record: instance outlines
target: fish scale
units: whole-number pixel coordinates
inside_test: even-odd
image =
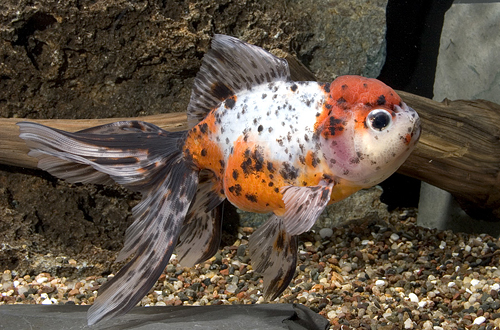
[[[31,150],[29,155],[39,159],[38,166],[57,177],[73,182],[108,184],[113,181],[142,194],[141,202],[133,208],[134,223],[126,230],[125,244],[117,260],[131,259],[118,273],[100,288],[98,297],[88,311],[88,323],[92,324],[127,313],[150,290],[168,262],[175,246],[180,264],[190,266],[205,261],[216,253],[220,243],[222,223],[222,203],[226,198],[240,209],[272,215],[249,239],[249,252],[255,271],[262,273],[264,297],[272,300],[284,291],[294,276],[297,257],[298,235],[309,230],[327,205],[380,182],[396,171],[413,149],[420,136],[420,121],[415,111],[407,106],[393,90],[378,80],[355,76],[342,76],[330,83],[292,82],[287,62],[258,47],[225,35],[216,35],[195,79],[187,112],[189,130],[182,132],[167,132],[152,124],[136,121],[122,121],[71,133],[28,122],[18,123],[21,137]]]

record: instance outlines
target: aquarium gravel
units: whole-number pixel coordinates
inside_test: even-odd
[[[351,222],[333,230],[325,229],[300,236],[299,255],[295,278],[281,296],[270,303],[301,303],[328,319],[332,329],[491,329],[500,328],[500,272],[498,268],[500,245],[498,239],[484,234],[478,235],[426,229],[416,225],[415,209],[393,211],[387,221],[368,219]],[[211,259],[193,268],[182,267],[174,256],[152,290],[139,304],[144,306],[254,304],[266,303],[262,296],[262,278],[254,272],[246,250],[249,236],[255,229],[243,226],[234,245],[225,247]],[[82,278],[57,278],[48,273],[42,273],[35,276],[17,274],[14,270],[5,270],[2,275],[0,289],[0,304],[70,304],[85,305],[92,304],[99,288],[108,278],[99,276]],[[69,264],[77,265],[78,261],[70,259]]]

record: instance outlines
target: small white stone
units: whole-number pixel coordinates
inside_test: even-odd
[[[365,246],[370,244],[373,242],[370,240],[365,240],[367,239],[361,241],[361,245]]]
[[[418,304],[418,305],[420,308],[424,308],[427,304],[427,301],[420,301]]]
[[[472,279],[470,282],[471,286],[477,286],[479,284],[479,280],[475,279]]]
[[[231,284],[226,285],[226,290],[231,293],[234,293],[238,287],[236,286],[238,285],[235,285],[231,283]]]
[[[457,286],[456,285],[456,283],[454,282],[449,282],[447,286],[450,288],[453,287]]]
[[[331,237],[333,234],[333,230],[330,228],[322,228],[319,232],[319,234],[323,239]]]
[[[328,312],[327,315],[328,318],[331,319],[335,318],[337,316],[337,312],[334,310],[332,310]]]
[[[43,300],[42,303],[44,305],[51,305],[52,303],[51,299],[47,298]]]
[[[412,320],[409,318],[405,320],[404,323],[404,328],[407,329],[413,329],[414,327]]]
[[[391,233],[390,239],[393,241],[397,241],[400,237],[398,234],[394,233],[392,235]]]
[[[419,300],[418,296],[414,293],[410,293],[409,296],[408,296],[411,302],[418,303],[419,301]]]
[[[376,286],[383,286],[387,283],[383,280],[377,280],[375,283]]]
[[[471,251],[471,247],[468,245],[467,246],[466,245],[464,249],[466,252],[470,252]]]
[[[494,290],[498,291],[500,289],[500,285],[498,283],[494,283],[491,287],[492,290]]]
[[[485,322],[486,318],[484,316],[480,316],[476,318],[475,318],[473,322],[473,324],[478,325],[479,325]]]
[[[433,329],[433,325],[431,321],[428,320],[424,322],[423,326],[423,330],[431,330]]]
[[[37,279],[36,282],[40,284],[45,282],[49,279],[46,277],[41,277]]]
[[[446,242],[445,241],[441,241],[439,248],[442,249],[444,249],[446,246]]]

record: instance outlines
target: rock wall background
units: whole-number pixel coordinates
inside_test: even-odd
[[[78,1],[19,1],[7,0],[0,3],[0,116],[22,118],[77,118],[130,117],[186,110],[193,80],[214,33],[229,34],[263,47],[281,56],[288,54],[294,55],[320,79],[328,81],[341,74],[360,74],[373,77],[378,75],[384,62],[385,46],[385,14],[386,0],[326,1],[303,0],[279,2],[263,0],[185,1],[128,1],[118,0]],[[29,274],[45,271],[66,276],[111,272],[111,263],[122,244],[125,229],[131,222],[130,211],[140,197],[117,186],[71,185],[40,171],[30,171],[18,168],[0,167],[0,269],[10,269]]]

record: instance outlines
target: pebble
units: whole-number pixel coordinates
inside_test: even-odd
[[[419,300],[418,296],[414,293],[413,292],[408,295],[410,301],[413,302],[418,303],[419,301]]]
[[[333,234],[333,229],[329,228],[322,228],[319,232],[320,237],[324,239],[331,237]]]
[[[329,320],[333,329],[421,329],[425,330],[456,329],[494,329],[500,327],[500,268],[499,241],[491,236],[436,231],[416,226],[415,211],[407,212],[402,222],[400,210],[391,214],[387,224],[372,221],[349,223],[334,229],[324,227],[317,233],[306,233],[300,237],[297,271],[291,284],[273,303],[302,303]],[[192,268],[182,267],[174,257],[151,292],[141,301],[140,305],[161,306],[234,304],[264,304],[261,275],[254,273],[247,249],[248,237],[255,229],[247,227],[239,231],[239,239],[232,247],[225,247],[212,258]],[[48,304],[92,304],[97,294],[97,289],[114,275],[83,278],[56,277],[57,274],[42,273],[35,276],[16,273],[14,269],[0,272],[0,305],[25,303]],[[68,265],[75,268],[74,274],[78,274],[78,267],[84,260],[79,256],[79,263],[69,257]]]
[[[473,324],[478,325],[480,325],[484,323],[486,319],[484,316],[480,316],[476,318],[475,318],[473,322]]]

